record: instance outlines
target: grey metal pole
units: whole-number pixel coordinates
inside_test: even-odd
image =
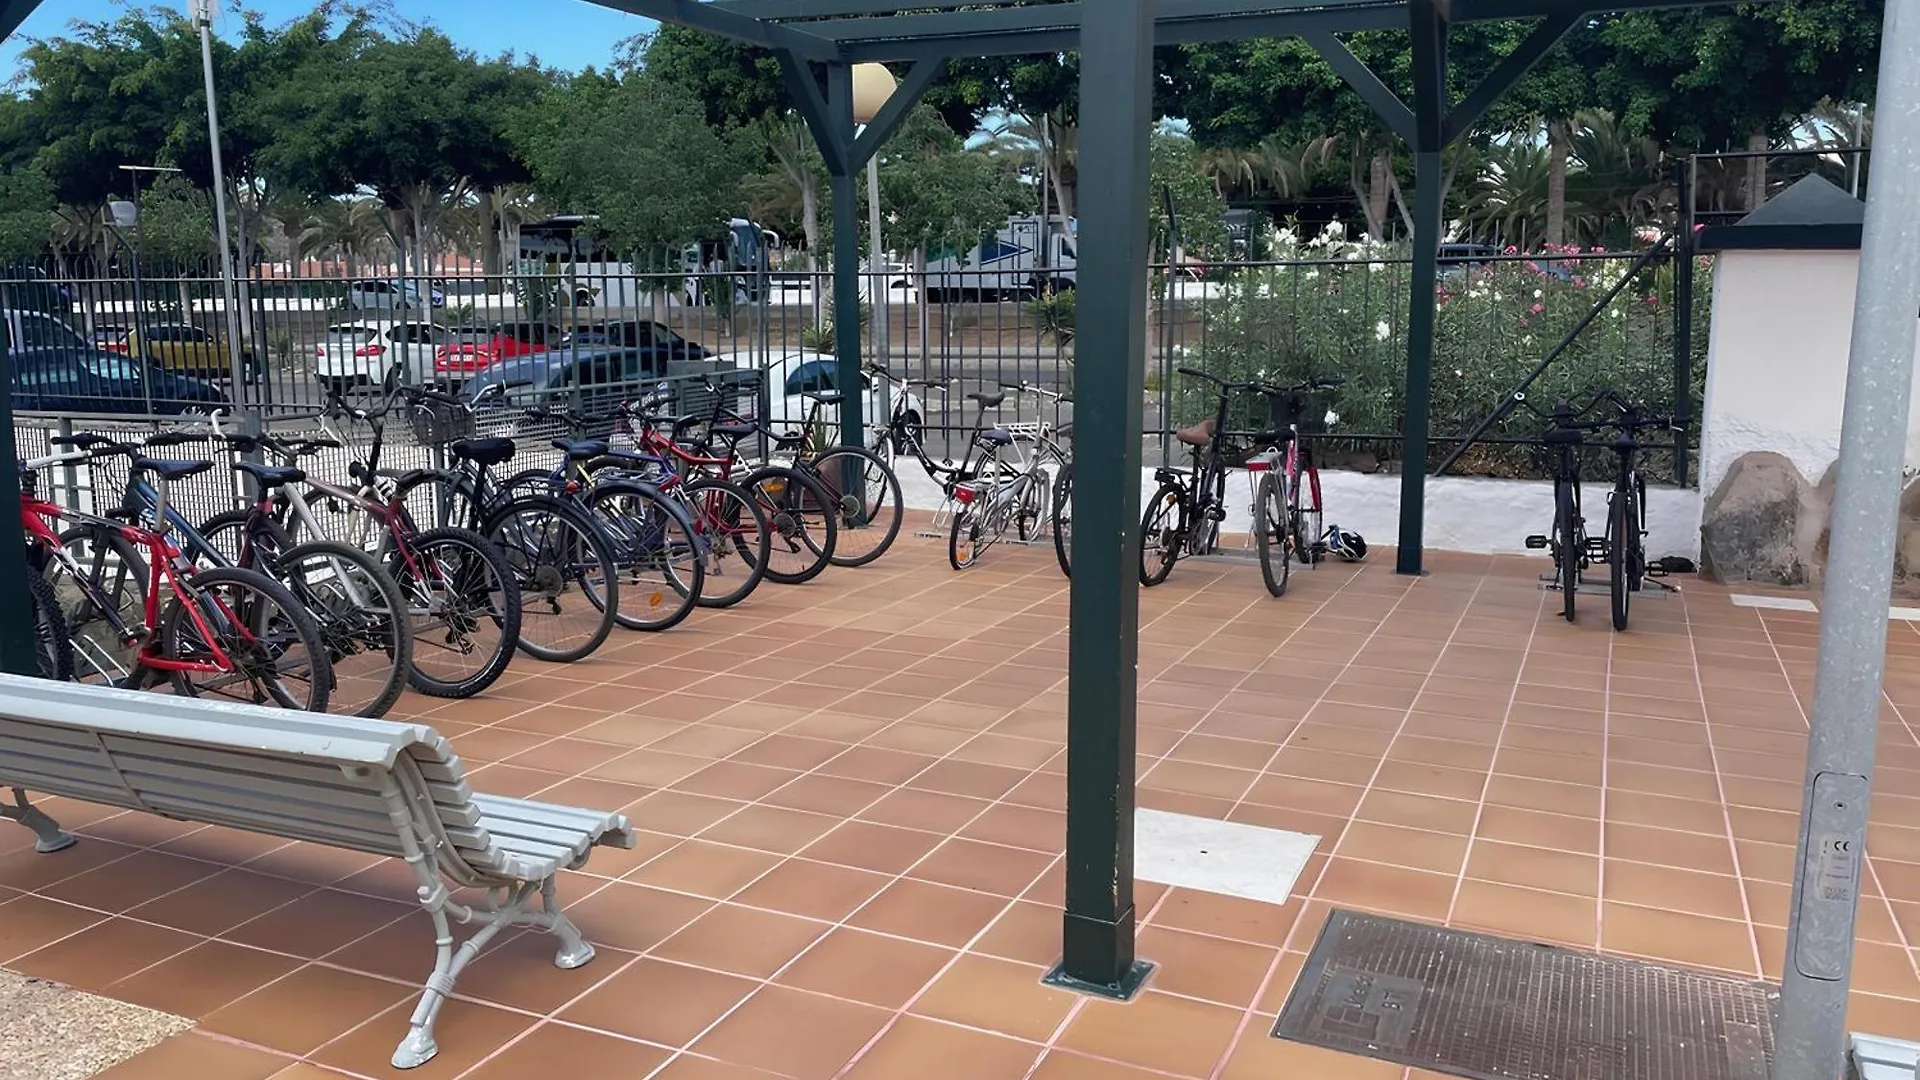
[[[1881,160],[1867,197],[1826,576],[1798,855],[1771,1080],[1832,1080],[1845,1070],[1847,1006],[1885,659],[1887,615],[1909,411],[1920,294],[1920,0],[1889,0],[1885,7],[1876,109]]]
[[[210,33],[212,14],[212,0],[191,0],[192,16],[199,29],[203,67],[215,207],[222,275],[222,301],[231,368],[231,384],[235,401],[241,397],[245,379],[235,274],[225,195],[225,177],[221,147]]]

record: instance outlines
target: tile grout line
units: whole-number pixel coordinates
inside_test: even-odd
[[[1761,950],[1746,878],[1742,866],[1738,838],[1733,825],[1726,786],[1725,774],[1721,770],[1714,712],[1706,701],[1705,682],[1700,673],[1700,656],[1694,641],[1691,607],[1683,596],[1681,614],[1686,628],[1692,670],[1699,697],[1703,724],[1723,821],[1725,825],[1727,844],[1752,954],[1753,970],[1756,977],[1765,979],[1767,967]]]

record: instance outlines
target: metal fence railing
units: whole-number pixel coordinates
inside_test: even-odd
[[[518,402],[575,397],[587,386],[615,393],[667,378],[689,390],[703,374],[747,370],[764,374],[763,410],[773,419],[799,419],[806,390],[834,388],[832,282],[826,273],[641,274],[615,267],[559,273],[296,276],[283,267],[257,267],[240,291],[238,378],[218,278],[203,274],[133,275],[116,267],[108,276],[78,278],[0,271],[15,370],[14,405],[25,433],[52,423],[141,423],[217,407],[257,413],[264,423],[297,423],[319,411],[330,391],[366,401],[394,382],[466,389],[506,381]],[[1330,256],[1211,266],[1200,274],[1157,267],[1144,305],[1150,343],[1142,435],[1149,462],[1179,455],[1168,433],[1213,411],[1207,389],[1174,373],[1180,365],[1271,381],[1337,373],[1348,381],[1325,403],[1340,421],[1318,437],[1333,461],[1359,468],[1393,469],[1402,425],[1410,262],[1401,253],[1353,246]],[[897,274],[862,279],[861,351],[908,380],[952,380],[949,390],[915,389],[932,452],[959,455],[978,414],[966,394],[1023,383],[1070,394],[1077,379],[1121,377],[1117,362],[1075,355],[1072,289],[1037,292],[1012,274]],[[1441,268],[1433,395],[1435,446],[1465,434],[1588,313],[1636,260],[1636,253],[1562,251],[1449,258]],[[1608,384],[1640,395],[1656,408],[1675,399],[1674,264],[1670,259],[1650,267],[1569,345],[1534,387],[1537,400]],[[1531,434],[1513,417],[1455,470],[1516,477],[1539,472],[1530,452],[1504,443]],[[1071,406],[1053,407],[1037,397],[1009,396],[997,420],[1071,419]],[[1695,313],[1690,379],[1704,379],[1705,303]],[[892,408],[884,384],[868,388],[870,413]]]

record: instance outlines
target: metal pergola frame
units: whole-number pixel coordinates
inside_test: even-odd
[[[855,311],[860,297],[854,178],[952,57],[1079,52],[1081,64],[1081,171],[1103,179],[1082,193],[1079,302],[1076,457],[1091,464],[1076,476],[1069,675],[1066,874],[1062,961],[1048,979],[1082,991],[1124,998],[1138,988],[1149,967],[1135,958],[1133,844],[1142,389],[1146,354],[1148,161],[1155,46],[1290,35],[1305,39],[1411,148],[1415,165],[1414,235],[1397,571],[1421,574],[1437,258],[1443,224],[1441,154],[1571,28],[1598,12],[1708,5],[1726,0],[728,0],[588,0],[596,4],[774,49],[793,97],[823,151],[831,175],[836,311]],[[1796,936],[1804,913],[1831,962],[1809,973],[1807,945],[1788,968],[1788,997],[1780,1028],[1792,1047],[1776,1063],[1775,1080],[1831,1080],[1833,1068],[1806,1070],[1792,1064],[1839,1062],[1854,910],[1849,894],[1843,933],[1838,905],[1795,910]],[[1882,363],[1913,362],[1915,243],[1874,245],[1875,224],[1910,241],[1920,226],[1920,184],[1895,162],[1873,196],[1908,204],[1870,217],[1860,292],[1866,312],[1869,270],[1898,265],[1897,279],[1873,292]],[[1852,467],[1841,471],[1830,576],[1842,576],[1843,553],[1862,565],[1880,559],[1880,576],[1851,583],[1862,612],[1885,604],[1896,488],[1849,500],[1850,487],[1870,480]],[[1533,33],[1458,103],[1446,91],[1448,30],[1455,24],[1502,19],[1539,19]],[[1339,34],[1367,30],[1407,30],[1415,82],[1412,102],[1402,101],[1339,40]],[[1901,401],[1868,402],[1864,386],[1849,389],[1844,456],[1870,435],[1897,460],[1908,378],[1895,376]],[[1920,98],[1915,42],[1901,38],[1906,70],[1882,62],[1882,125],[1920,144],[1913,98]],[[854,126],[851,66],[869,60],[913,65],[884,111],[862,132]],[[1796,906],[1832,897],[1831,866],[1815,862],[1804,834]],[[8,670],[32,672],[30,627],[0,619],[0,660]],[[1870,774],[1873,706],[1867,702],[1866,761],[1822,748],[1823,699],[1816,699],[1814,776],[1822,761]],[[18,499],[10,405],[0,430],[0,500]],[[1829,835],[1864,840],[1865,798],[1823,816]],[[858,334],[835,334],[840,386],[858,386],[862,359]],[[1887,0],[1888,53],[1899,30],[1914,38],[1916,0]],[[0,538],[0,588],[24,575],[18,537]],[[0,0],[0,35],[11,34],[42,0]],[[846,440],[864,442],[861,398],[850,393],[840,406]],[[1866,622],[1831,633],[1823,621],[1822,691],[1828,691],[1826,636],[1871,637]],[[1874,515],[1886,516],[1885,544],[1865,544]],[[1829,875],[1807,900],[1807,868]],[[1904,111],[1884,107],[1897,76]],[[1856,432],[1856,411],[1880,410]],[[1810,778],[1807,822],[1817,807]],[[1869,672],[1848,668],[1851,687]],[[11,376],[0,348],[0,378]]]

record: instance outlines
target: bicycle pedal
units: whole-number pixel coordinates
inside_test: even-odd
[[[1651,564],[1644,568],[1642,572],[1644,577],[1651,578],[1664,578],[1669,576],[1669,571],[1657,564]]]
[[[1524,543],[1525,548],[1532,550],[1541,550],[1546,549],[1549,545],[1549,539],[1544,535],[1530,535],[1525,538]]]
[[[1607,541],[1603,538],[1593,538],[1589,537],[1586,544],[1586,551],[1590,560],[1602,561],[1608,556]]]

